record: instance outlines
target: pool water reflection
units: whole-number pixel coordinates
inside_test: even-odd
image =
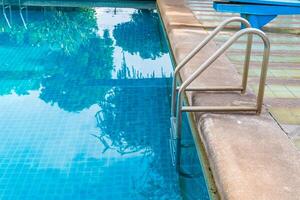
[[[138,9],[30,7],[25,18],[26,28],[17,10],[13,10],[10,21],[11,29],[4,18],[0,18],[1,31],[0,36],[0,186],[0,199],[154,199],[182,199],[183,196],[194,199],[207,199],[208,195],[202,175],[191,182],[200,190],[186,195],[171,164],[168,141],[169,135],[170,84],[171,65],[166,42],[163,36],[156,10]],[[195,166],[199,167],[195,153],[192,153]]]

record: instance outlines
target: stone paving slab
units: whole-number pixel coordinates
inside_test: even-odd
[[[209,155],[217,184],[222,199],[289,199],[298,199],[299,195],[299,186],[300,182],[298,177],[299,171],[299,155],[296,149],[291,149],[291,143],[282,132],[277,127],[274,121],[267,116],[260,116],[250,117],[243,115],[234,115],[230,116],[224,115],[206,115],[198,126],[201,129],[204,142]],[[267,131],[260,127],[268,127]]]
[[[202,139],[208,158],[209,164],[211,169],[221,198],[226,199],[297,199],[300,195],[300,158],[300,154],[285,133],[278,125],[265,109],[261,116],[245,114],[195,114],[195,121],[199,131],[199,135]],[[184,0],[158,0],[157,3],[167,32],[172,50],[177,63],[200,41],[208,34],[200,25],[196,25],[197,21],[195,17],[191,14],[191,10],[186,7]],[[236,69],[226,56],[222,56],[211,68],[205,72],[201,78],[195,80],[194,84],[198,86],[215,85],[233,85],[240,84],[240,77]],[[235,105],[242,105],[248,102],[253,103],[253,93],[249,90],[244,100],[240,99],[235,93],[224,96],[215,93],[203,94],[188,92],[187,96],[190,104],[196,105],[225,103],[224,99],[228,102]],[[202,53],[197,55],[181,72],[181,78],[184,80],[198,67],[201,62],[215,51],[217,46],[212,42]]]

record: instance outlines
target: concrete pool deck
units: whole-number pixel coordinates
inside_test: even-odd
[[[223,199],[297,199],[300,195],[300,153],[292,141],[278,125],[278,122],[270,115],[268,110],[265,108],[260,116],[245,114],[210,114],[206,113],[202,114],[196,113],[194,116],[195,122],[208,159],[209,165],[212,172],[219,196]],[[174,58],[177,63],[185,57],[208,33],[199,22],[189,5],[183,0],[158,0],[157,2],[165,28],[167,33]],[[240,75],[230,59],[224,55],[210,68],[199,78],[195,80],[193,84],[205,86],[232,85],[240,85]],[[191,92],[187,94],[189,103],[195,105],[205,105],[209,104],[214,105],[239,105],[252,104],[256,97],[250,90],[245,97],[241,97],[235,93],[227,94],[202,94]],[[189,63],[186,66],[180,74],[183,81],[207,58],[217,49],[217,44],[211,43]]]

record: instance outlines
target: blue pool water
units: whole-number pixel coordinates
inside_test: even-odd
[[[185,168],[200,174],[194,178],[179,178],[172,165],[169,149],[170,77],[172,69],[167,46],[156,10],[111,8],[75,8],[33,7],[28,9],[28,13],[24,12],[24,23],[21,19],[18,10],[13,10],[8,22],[1,15],[0,20],[0,175],[0,200],[53,199],[115,199],[208,199],[208,194],[195,149],[191,147],[183,152]],[[192,142],[187,124],[185,128],[186,141]]]

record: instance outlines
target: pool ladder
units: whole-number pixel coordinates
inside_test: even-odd
[[[171,122],[170,135],[171,135],[170,144],[172,162],[178,172],[184,175],[186,173],[181,170],[181,149],[183,145],[181,142],[182,134],[182,112],[206,112],[221,113],[244,112],[259,114],[261,113],[267,72],[267,68],[269,60],[270,48],[270,43],[268,38],[265,33],[258,29],[252,28],[250,24],[246,19],[239,17],[234,17],[224,21],[218,26],[202,41],[177,65],[174,71],[174,76],[172,84],[171,116],[170,120]],[[263,56],[260,79],[257,97],[255,106],[197,106],[189,105],[187,106],[183,105],[184,97],[184,92],[189,91],[197,91],[201,92],[214,91],[228,92],[237,91],[243,94],[246,92],[250,59],[253,39],[253,35],[257,35],[263,41],[264,47]],[[241,86],[198,87],[189,87],[190,84],[197,78],[218,58],[243,35],[248,35],[247,41],[242,81]],[[221,31],[225,28],[226,25],[233,22],[240,22],[245,28],[238,31],[232,36],[213,54],[202,64],[184,81],[180,84],[177,85],[179,71],[210,41]]]
[[[11,5],[7,4],[6,4],[4,0],[2,0],[2,13],[7,24],[10,29],[11,27],[12,16]],[[9,19],[7,16],[6,12],[7,8],[9,12]]]
[[[12,7],[9,3],[5,3],[5,0],[2,0],[2,13],[7,24],[9,28],[12,28],[12,11],[11,7]],[[25,10],[26,15],[26,19],[28,22],[28,10],[27,6],[23,6],[21,3],[21,0],[18,1],[19,10],[19,14],[22,22],[26,30],[27,28],[27,24],[24,17],[23,16],[23,10]],[[7,8],[9,12],[9,19],[7,16]]]
[[[26,19],[28,22],[28,10],[27,6],[23,6],[21,3],[21,0],[19,0],[19,14],[21,18],[23,24],[25,28],[26,29],[27,29],[27,25],[25,20],[23,16],[23,10],[25,10]]]

